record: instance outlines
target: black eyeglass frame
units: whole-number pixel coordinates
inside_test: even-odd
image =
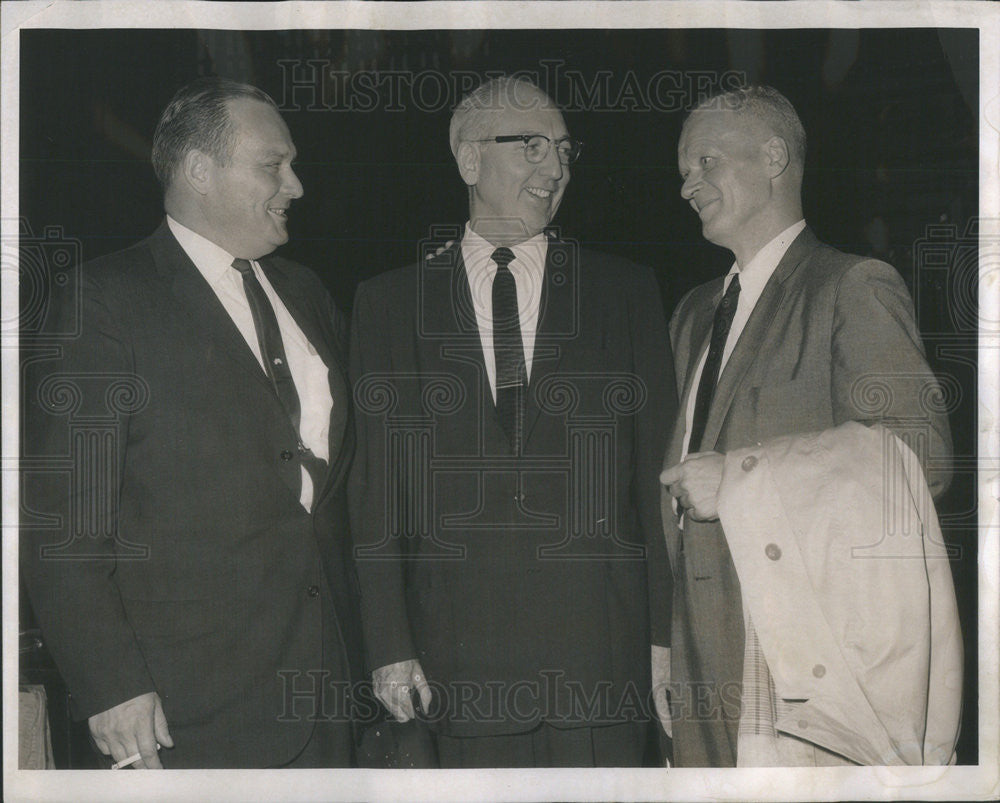
[[[562,164],[568,166],[577,162],[581,154],[584,142],[570,137],[564,137],[557,140],[553,140],[545,135],[539,134],[511,134],[495,136],[490,138],[472,140],[468,141],[482,143],[506,143],[520,141],[524,144],[525,148],[524,152],[526,161],[532,164],[541,163],[546,158],[553,143],[557,146],[557,153]],[[532,139],[543,139],[546,143],[546,148],[537,161],[533,162],[527,157],[527,147]],[[564,161],[563,154],[558,148],[559,143],[572,143],[574,148],[573,155]]]

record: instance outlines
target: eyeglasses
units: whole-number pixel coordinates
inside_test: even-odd
[[[541,163],[547,156],[554,141],[544,135],[513,134],[497,136],[485,139],[471,140],[475,142],[488,142],[503,143],[519,141],[524,144],[524,157],[529,163],[536,164]],[[581,153],[583,142],[567,137],[555,141],[558,158],[563,165],[570,165],[576,162]]]

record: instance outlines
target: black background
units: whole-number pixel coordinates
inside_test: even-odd
[[[317,270],[342,308],[348,311],[357,281],[418,259],[419,242],[439,226],[464,222],[468,198],[451,157],[446,130],[465,75],[520,71],[531,72],[564,108],[569,130],[586,143],[555,223],[583,245],[649,264],[658,274],[668,315],[685,290],[728,270],[732,256],[702,240],[698,218],[679,197],[676,146],[684,109],[705,86],[730,85],[741,78],[775,85],[796,105],[809,137],[804,196],[805,216],[821,239],[853,253],[878,256],[894,265],[910,285],[932,367],[952,386],[956,480],[939,507],[945,538],[955,549],[954,570],[966,645],[966,694],[959,762],[977,762],[976,291],[976,218],[978,211],[978,32],[974,29],[435,31],[228,31],[107,29],[21,31],[20,178],[22,246],[61,238],[76,242],[85,260],[123,248],[150,234],[162,217],[161,195],[147,158],[157,117],[177,88],[202,74],[217,74],[261,86],[279,102],[299,152],[297,171],[306,193],[291,209],[291,241],[281,252]],[[38,301],[22,297],[22,305],[37,310]],[[341,75],[356,89],[344,94]]]

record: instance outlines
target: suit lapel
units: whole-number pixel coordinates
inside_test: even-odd
[[[551,239],[547,246],[531,374],[525,400],[525,416],[524,439],[527,443],[537,422],[540,411],[535,391],[548,375],[556,373],[573,337],[579,337],[580,320],[573,318],[578,311],[574,307],[580,291],[579,283],[580,265],[573,262],[580,260],[579,249],[555,239]]]
[[[742,385],[744,377],[760,354],[769,328],[773,325],[786,293],[785,283],[819,242],[807,227],[791,244],[768,281],[742,332],[736,345],[721,373],[714,395],[702,441],[704,447],[715,446],[736,392]]]
[[[334,321],[324,322],[318,317],[315,305],[303,291],[301,286],[289,277],[274,260],[265,257],[258,260],[269,282],[309,342],[314,347],[328,369],[328,380],[333,401],[328,437],[329,445],[329,457],[327,475],[322,489],[316,489],[315,494],[318,503],[321,491],[330,487],[330,476],[335,476],[344,440],[344,435],[349,415],[350,401],[343,357],[337,352],[332,331]]]
[[[204,337],[230,356],[239,367],[251,373],[266,391],[278,403],[272,384],[239,330],[213,290],[173,236],[165,220],[150,238],[150,247],[159,271],[169,283],[194,331],[205,331]],[[331,477],[336,477],[350,411],[350,400],[343,358],[337,351],[332,337],[313,311],[314,307],[298,285],[271,259],[263,258],[259,262],[267,278],[304,334],[317,351],[327,368],[333,405],[329,431],[329,459],[327,475],[322,488],[315,490],[315,502],[324,490],[331,487]]]
[[[710,341],[715,309],[721,299],[723,282],[718,279],[718,289],[693,312],[689,331],[682,334],[683,343],[687,344],[687,354],[678,353],[678,364],[684,365],[684,371],[679,410],[664,462],[664,468],[668,468],[680,461],[687,424],[687,412],[691,394],[697,392],[693,385],[694,376],[701,356],[707,351]]]
[[[419,263],[413,302],[417,305],[417,343],[405,341],[390,343],[395,363],[411,365],[416,360],[415,369],[420,375],[419,385],[436,377],[450,377],[458,381],[464,390],[469,408],[476,411],[474,418],[462,419],[464,425],[474,420],[476,430],[468,435],[483,449],[487,430],[493,430],[490,440],[506,439],[497,418],[488,380],[479,328],[461,248],[461,237],[457,237],[440,252],[427,257]]]
[[[149,243],[157,268],[168,284],[172,293],[178,301],[178,307],[189,319],[192,331],[202,331],[206,340],[231,357],[240,368],[251,373],[266,389],[271,390],[270,382],[260,364],[227,311],[212,288],[175,239],[165,220],[151,237]]]
[[[466,387],[478,389],[479,419],[482,423],[479,435],[481,449],[486,449],[486,442],[507,443],[507,437],[501,425],[487,375],[481,335],[459,240],[449,258],[449,263],[454,266],[450,273],[450,284],[448,288],[441,287],[439,283],[430,280],[420,283],[429,289],[428,298],[440,312],[448,315],[446,321],[432,313],[429,318],[441,327],[440,331],[446,334],[446,344],[437,350],[442,371],[454,373],[458,369],[464,374]],[[449,303],[441,303],[441,294],[446,290]]]

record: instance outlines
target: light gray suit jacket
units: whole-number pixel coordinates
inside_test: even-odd
[[[913,315],[911,298],[898,272],[886,263],[843,253],[820,242],[808,227],[792,243],[769,280],[719,378],[702,443],[702,451],[727,452],[789,434],[825,430],[847,421],[882,422],[907,442],[920,457],[932,492],[939,496],[950,480],[951,441],[941,388],[927,364]],[[671,673],[676,766],[735,766],[744,645],[744,624],[739,583],[720,522],[686,522],[682,533],[667,493],[663,491],[662,514],[674,581],[671,617]],[[682,411],[686,409],[698,360],[707,347],[715,309],[723,293],[721,277],[691,290],[678,305],[670,324]],[[685,422],[683,415],[678,418],[665,459],[665,466],[675,465],[681,459]]]

